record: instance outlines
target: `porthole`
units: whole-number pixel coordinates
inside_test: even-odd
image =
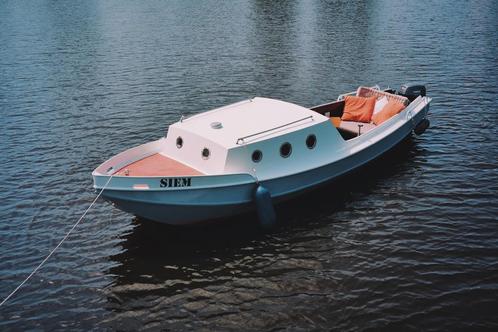
[[[256,163],[260,162],[262,159],[263,155],[261,151],[259,150],[255,150],[252,154],[252,161]]]
[[[313,133],[306,138],[306,145],[309,149],[313,149],[316,145],[317,140],[315,135]]]
[[[202,158],[205,159],[205,160],[209,158],[210,154],[210,150],[208,148],[204,148],[202,151]]]
[[[176,141],[176,145],[178,149],[182,148],[183,144],[183,141],[182,137],[178,136],[180,137],[177,137]]]
[[[280,155],[284,158],[286,158],[290,156],[292,152],[292,147],[290,143],[286,142],[287,143],[283,143],[280,148]]]

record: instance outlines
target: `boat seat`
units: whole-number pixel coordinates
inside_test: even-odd
[[[352,134],[358,135],[359,128],[358,125],[362,125],[361,130],[361,134],[363,134],[375,128],[376,126],[375,124],[371,123],[367,123],[351,121],[341,121],[338,127],[339,128]]]
[[[358,136],[359,129],[358,125],[362,125],[361,130],[361,134],[366,133],[377,127],[372,122],[368,123],[350,121],[342,121],[340,117],[336,115],[330,118],[330,120],[336,128],[347,134],[348,139]],[[356,90],[356,96],[361,97],[375,97],[377,100],[385,96],[389,101],[394,100],[405,105],[405,108],[409,103],[408,98],[383,91],[377,88],[373,88],[361,86]],[[342,96],[350,95],[354,94],[354,92]],[[343,98],[342,100],[340,96],[340,98],[343,103]]]

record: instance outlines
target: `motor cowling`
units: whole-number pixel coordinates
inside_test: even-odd
[[[425,85],[413,83],[405,83],[407,84],[403,84],[398,92],[398,94],[403,96],[409,99],[410,103],[411,102],[417,98],[418,96],[422,96],[422,97],[426,96],[426,89]]]

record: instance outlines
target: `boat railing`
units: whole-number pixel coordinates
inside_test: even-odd
[[[357,93],[359,89],[356,90],[348,93],[345,93],[338,96],[337,101],[339,101],[344,100],[346,96],[358,95],[357,94]],[[375,90],[380,90],[380,86],[378,85],[373,85],[375,86],[367,87],[367,88]]]
[[[237,145],[244,143],[244,140],[252,137],[267,133],[276,130],[283,128],[296,123],[301,122],[308,119],[312,119],[313,121],[313,115],[309,115],[309,116],[290,122],[283,125],[278,126],[262,131],[253,134],[238,138],[236,142]]]

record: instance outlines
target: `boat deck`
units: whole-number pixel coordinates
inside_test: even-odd
[[[184,176],[203,175],[203,173],[180,162],[158,153],[152,155],[132,163],[120,169],[115,175],[124,176]]]

